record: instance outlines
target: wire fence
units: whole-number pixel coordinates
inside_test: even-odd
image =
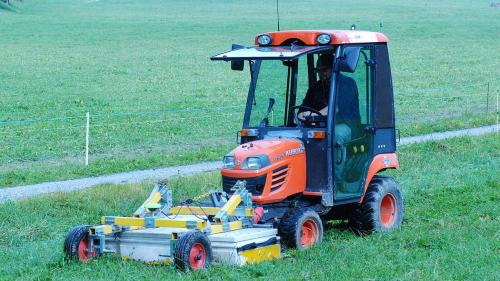
[[[236,133],[241,127],[245,104],[232,105],[228,104],[219,106],[155,111],[118,112],[90,114],[89,141],[86,141],[86,112],[77,115],[9,120],[0,120],[0,167],[7,170],[11,164],[13,168],[26,163],[49,161],[61,163],[71,161],[84,164],[86,146],[88,145],[90,161],[98,159],[111,159],[161,153],[180,153],[184,151],[209,147],[235,144]],[[498,114],[498,88],[496,83],[488,83],[461,85],[460,90],[450,94],[449,89],[437,88],[395,90],[395,97],[397,126],[404,133],[417,125],[426,125],[475,118],[495,122]]]

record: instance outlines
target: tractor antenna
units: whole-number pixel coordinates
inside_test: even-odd
[[[280,31],[280,27],[279,14],[279,0],[276,0],[276,5],[277,21],[277,30]]]

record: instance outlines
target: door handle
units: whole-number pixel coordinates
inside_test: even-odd
[[[345,147],[342,143],[338,142],[335,143],[335,148],[340,150],[340,158],[336,160],[336,164],[340,164],[344,161],[345,155],[344,157],[345,151]]]

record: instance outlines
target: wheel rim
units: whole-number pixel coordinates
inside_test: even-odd
[[[303,224],[301,228],[301,236],[300,240],[302,248],[306,248],[311,246],[317,242],[318,232],[318,227],[314,220],[308,219]]]
[[[192,247],[190,251],[189,261],[191,269],[200,269],[204,267],[206,260],[206,250],[204,245],[200,243],[195,243]]]
[[[95,252],[89,252],[87,251],[88,245],[88,241],[87,237],[84,237],[79,243],[77,251],[78,256],[79,260],[85,263],[89,263],[90,262],[90,258],[95,256]]]
[[[384,196],[381,202],[380,211],[380,219],[383,225],[388,228],[391,227],[394,223],[396,216],[396,208],[397,210],[395,197],[391,194],[389,193]]]

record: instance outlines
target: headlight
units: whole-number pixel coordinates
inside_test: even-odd
[[[332,36],[330,34],[326,34],[324,33],[317,36],[317,42],[322,45],[328,44],[331,42]]]
[[[241,168],[243,169],[250,170],[257,170],[266,167],[271,164],[270,163],[269,158],[267,155],[254,155],[256,156],[249,157],[245,159]]]
[[[223,161],[223,167],[229,169],[234,169],[234,163],[235,161],[234,156],[224,156]]]
[[[268,34],[263,34],[258,36],[257,40],[259,44],[260,45],[265,46],[270,44],[272,40],[271,36],[267,35]]]
[[[260,158],[252,157],[248,157],[245,161],[242,168],[245,169],[253,170],[257,170],[261,168],[262,166],[261,160]]]

